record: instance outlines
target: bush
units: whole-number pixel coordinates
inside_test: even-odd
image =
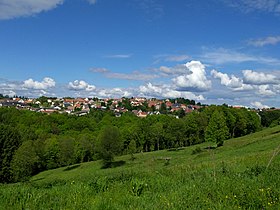
[[[202,152],[202,151],[201,147],[197,147],[193,150],[192,151],[192,155],[197,154]]]

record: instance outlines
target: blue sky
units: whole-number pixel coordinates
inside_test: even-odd
[[[279,107],[280,97],[280,6],[279,0],[210,0],[204,1],[186,0],[0,0],[0,93],[4,94],[37,97],[43,95],[61,97],[65,96],[111,97],[127,97],[138,96],[164,98],[184,97],[209,104],[220,104],[241,105],[259,108],[270,106]]]

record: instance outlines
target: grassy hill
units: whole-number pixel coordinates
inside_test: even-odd
[[[113,168],[101,169],[102,163],[99,161],[80,164],[43,172],[31,178],[29,182],[5,185],[0,185],[0,209],[111,209],[234,209],[280,209],[280,126],[271,128],[243,137],[226,141],[223,147],[215,149],[207,149],[210,143],[206,143],[172,151],[162,151],[140,154],[136,154],[134,162],[129,156],[117,157]]]

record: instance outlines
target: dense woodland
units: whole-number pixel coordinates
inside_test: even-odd
[[[92,110],[88,115],[78,117],[73,115],[61,114],[56,113],[49,115],[29,111],[19,110],[15,108],[0,108],[0,167],[0,182],[5,183],[21,181],[28,179],[31,176],[42,171],[72,164],[90,161],[99,159],[103,159],[109,162],[113,160],[114,155],[133,154],[137,152],[146,152],[165,149],[178,148],[201,143],[207,141],[213,142],[218,146],[222,146],[224,140],[231,138],[238,137],[261,130],[261,115],[263,126],[268,126],[272,124],[277,124],[279,117],[274,119],[276,115],[270,112],[258,114],[245,108],[237,109],[225,106],[209,106],[178,119],[173,116],[165,115],[152,115],[145,118],[139,118],[131,113],[124,113],[121,117],[117,118],[109,111],[104,111]]]

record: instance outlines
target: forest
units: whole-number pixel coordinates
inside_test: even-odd
[[[207,142],[218,147],[223,145],[224,140],[242,136],[258,131],[264,126],[269,126],[273,123],[277,125],[278,119],[272,119],[271,112],[257,114],[259,113],[244,108],[238,109],[226,106],[215,106],[213,105],[185,115],[178,119],[173,116],[163,114],[159,115],[152,115],[145,118],[139,118],[130,112],[124,113],[121,117],[117,117],[110,111],[91,110],[90,114],[83,116],[78,116],[54,113],[50,115],[12,108],[0,108],[0,183],[8,183],[28,180],[28,178],[42,171],[78,163],[102,159],[107,163],[113,162],[115,156],[127,154],[131,154],[132,159],[134,154],[140,152],[145,152],[168,149],[178,149],[203,142]]]

